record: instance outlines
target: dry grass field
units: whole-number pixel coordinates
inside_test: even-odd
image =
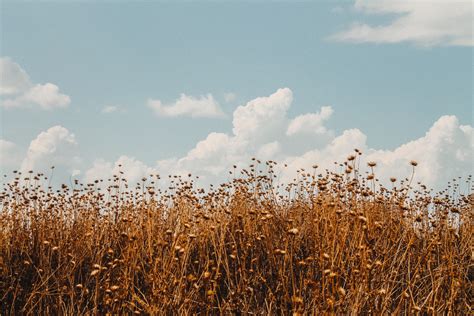
[[[461,183],[454,181],[446,191],[436,194],[409,179],[391,179],[391,184],[384,188],[377,179],[377,165],[369,162],[368,173],[358,173],[359,151],[342,163],[340,173],[321,170],[315,166],[310,170],[299,170],[293,183],[276,184],[275,161],[261,162],[255,159],[246,170],[231,169],[230,182],[205,190],[194,187],[194,175],[161,178],[153,174],[136,184],[127,183],[120,173],[111,179],[89,184],[73,183],[57,190],[49,187],[45,174],[16,173],[16,180],[5,185],[0,197],[0,315],[88,315],[92,314],[181,315],[193,314],[306,315],[334,314],[411,315],[470,314],[473,291],[473,213],[468,197],[460,193]],[[167,180],[170,188],[158,190],[159,184]],[[411,162],[415,175],[417,162]]]

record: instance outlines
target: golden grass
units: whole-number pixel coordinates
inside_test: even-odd
[[[145,179],[133,189],[117,174],[106,190],[99,190],[100,183],[83,185],[76,182],[72,187],[64,186],[57,191],[37,185],[45,180],[43,174],[20,175],[1,192],[0,235],[0,314],[195,314],[349,314],[469,314],[472,296],[473,214],[468,198],[456,192],[434,195],[421,186],[411,189],[409,180],[384,189],[375,178],[375,163],[369,163],[370,174],[363,176],[357,173],[357,153],[345,162],[341,173],[323,172],[319,176],[315,165],[311,171],[299,170],[297,181],[284,187],[274,185],[276,162],[255,163],[232,181],[212,190],[195,189],[191,177],[172,177],[170,189],[157,190],[158,176]]]

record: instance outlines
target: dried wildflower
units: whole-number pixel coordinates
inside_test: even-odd
[[[292,228],[288,230],[288,233],[292,235],[297,235],[299,231],[297,228]]]
[[[293,296],[292,299],[292,303],[295,305],[302,305],[304,302],[303,298],[299,296]]]
[[[209,290],[206,292],[207,296],[214,296],[215,295],[215,291],[211,290]]]
[[[362,173],[356,157],[362,152],[357,151],[353,157],[317,174],[300,168],[292,183],[284,185],[273,180],[278,177],[271,161],[266,162],[266,170],[261,170],[257,158],[251,170],[239,172],[234,165],[232,181],[206,189],[196,188],[190,175],[170,175],[168,184],[159,187],[152,180],[146,185],[139,180],[136,188],[129,187],[122,171],[110,178],[107,189],[100,191],[101,179],[86,185],[74,180],[71,188],[67,186],[35,188],[45,180],[43,175],[28,173],[29,185],[23,184],[24,175],[0,188],[0,202],[6,211],[0,218],[0,227],[6,227],[6,242],[0,244],[0,252],[8,255],[0,256],[0,274],[6,275],[6,306],[13,306],[12,313],[20,314],[13,299],[26,303],[24,308],[34,314],[41,314],[51,306],[64,306],[65,310],[75,310],[74,302],[86,313],[93,313],[95,306],[106,314],[144,313],[158,310],[154,300],[142,301],[147,297],[156,297],[164,311],[193,311],[246,310],[264,315],[264,309],[245,299],[244,295],[268,302],[276,310],[285,310],[299,316],[310,310],[338,314],[361,309],[360,297],[373,315],[396,310],[402,314],[422,312],[445,314],[454,311],[465,314],[469,311],[455,297],[464,290],[463,276],[474,253],[466,242],[470,236],[469,216],[473,199],[459,193],[466,189],[457,178],[448,183],[447,189],[436,193],[420,183],[414,188],[410,179],[401,180],[399,186],[384,187],[373,174],[374,162],[368,162],[369,172]],[[47,284],[24,285],[13,280],[28,280],[33,277]],[[421,299],[433,290],[437,293],[436,303]],[[449,271],[452,278],[443,278],[443,271]],[[46,281],[53,276],[54,289]],[[64,295],[73,295],[73,300],[63,300]],[[308,297],[310,303],[305,311],[304,302]],[[452,290],[436,292],[437,288]]]
[[[344,288],[343,287],[339,287],[338,289],[338,293],[342,296],[345,296],[346,294],[346,292]]]
[[[285,255],[286,253],[286,251],[284,250],[278,249],[278,248],[274,250],[274,253],[280,255]]]

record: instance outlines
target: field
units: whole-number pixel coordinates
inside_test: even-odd
[[[341,166],[341,172],[332,172],[314,167],[309,170],[299,170],[293,183],[276,184],[275,161],[260,162],[256,158],[246,170],[231,169],[230,182],[205,190],[194,187],[195,175],[164,177],[150,175],[138,183],[127,183],[122,174],[90,184],[73,183],[57,189],[48,187],[48,175],[32,173],[16,173],[16,179],[5,186],[1,194],[0,233],[0,315],[28,314],[33,315],[133,314],[142,315],[216,314],[305,315],[334,314],[450,314],[465,315],[471,312],[473,269],[473,212],[468,196],[460,193],[463,183],[453,181],[445,192],[435,193],[410,179],[393,179],[384,188],[377,179],[376,163],[368,163],[368,173],[358,172],[359,153],[355,152]],[[168,183],[169,187],[160,189],[160,183]],[[417,162],[412,163],[415,175]]]

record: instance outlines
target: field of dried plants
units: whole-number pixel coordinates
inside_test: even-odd
[[[467,195],[460,194],[463,183],[455,179],[444,192],[434,193],[420,183],[412,183],[411,179],[392,179],[386,188],[377,180],[377,164],[369,162],[365,173],[357,171],[361,153],[357,151],[338,166],[341,172],[322,170],[315,166],[309,170],[299,170],[293,183],[276,184],[275,161],[260,162],[255,158],[246,170],[231,169],[230,182],[206,190],[195,188],[195,175],[164,177],[152,175],[135,184],[127,183],[122,174],[90,184],[73,183],[58,189],[48,188],[48,178],[43,174],[16,172],[16,179],[5,185],[0,197],[0,315],[59,315],[118,315],[257,314],[261,315],[384,314],[465,315],[471,312],[473,271],[473,210]],[[166,179],[169,188],[158,188]],[[411,161],[415,175],[417,162]]]

